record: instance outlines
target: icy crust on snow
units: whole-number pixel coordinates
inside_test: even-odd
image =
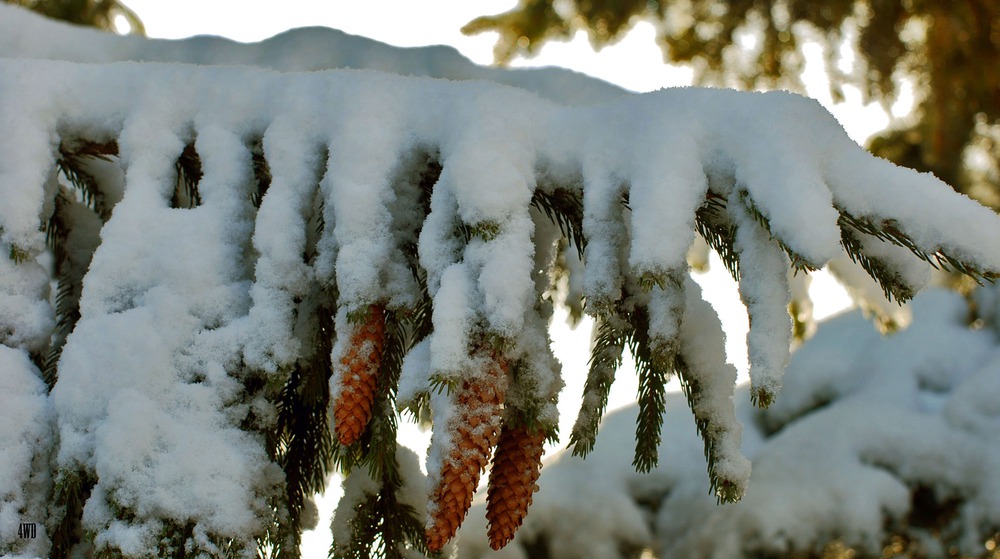
[[[533,506],[515,540],[500,554],[493,554],[483,545],[475,509],[461,533],[460,558],[526,557],[529,549],[546,548],[552,558],[630,556],[630,550],[652,548],[659,557],[721,558],[784,555],[800,552],[820,553],[826,543],[837,540],[865,555],[879,555],[892,533],[904,533],[919,544],[915,556],[945,556],[952,545],[970,557],[981,554],[983,541],[1000,527],[1000,410],[997,400],[1000,348],[996,318],[1000,313],[997,287],[977,290],[975,298],[984,327],[969,323],[969,302],[953,293],[935,289],[917,296],[912,303],[913,323],[908,329],[888,337],[881,336],[857,310],[821,323],[815,336],[800,347],[791,358],[781,398],[765,412],[750,408],[746,384],[737,388],[736,415],[746,427],[742,448],[753,460],[753,477],[745,498],[739,503],[719,506],[705,491],[706,479],[699,452],[701,444],[692,429],[665,429],[661,465],[646,476],[636,474],[620,457],[629,453],[636,406],[628,407],[605,418],[593,453],[584,461],[565,452],[552,457],[543,468]],[[668,396],[665,425],[688,425],[693,419],[679,394]],[[921,490],[938,503],[953,503],[955,516],[910,521],[935,509],[914,497]],[[939,527],[937,537],[926,525]]]
[[[116,203],[83,282],[79,322],[65,344],[53,397],[60,435],[59,468],[96,473],[98,484],[85,510],[85,526],[110,546],[152,545],[161,522],[194,523],[198,533],[250,542],[278,480],[258,434],[243,429],[250,416],[266,430],[274,408],[243,386],[249,374],[262,374],[267,385],[278,385],[304,350],[295,334],[296,305],[318,284],[339,292],[338,306],[351,311],[382,300],[401,310],[422,296],[401,256],[403,244],[415,241],[434,307],[426,362],[436,378],[456,379],[469,369],[470,332],[513,342],[507,360],[527,362],[519,406],[540,405],[541,418],[549,417],[559,371],[544,345],[525,340],[541,331],[535,245],[553,236],[536,232],[529,206],[540,176],[582,198],[585,236],[584,293],[594,303],[617,304],[625,287],[643,276],[674,281],[694,237],[694,213],[710,188],[725,199],[746,196],[784,245],[816,266],[841,253],[835,201],[862,218],[896,221],[928,253],[942,246],[993,270],[1000,269],[1000,223],[992,213],[931,178],[873,158],[848,139],[833,117],[812,101],[787,93],[752,94],[700,89],[666,90],[583,107],[560,106],[524,91],[480,82],[451,82],[352,70],[291,74],[248,68],[123,63],[97,65],[6,59],[0,62],[1,191],[12,203],[0,206],[2,305],[18,319],[1,333],[6,345],[40,350],[52,325],[45,276],[34,260],[46,244],[39,227],[50,215],[57,189],[51,178],[60,143],[117,141],[125,187],[110,186],[106,199]],[[171,208],[176,161],[191,142],[202,163],[201,204],[191,209]],[[406,175],[422,153],[441,167],[425,217]],[[748,303],[785,305],[788,290],[772,293],[776,270],[752,274],[748,264],[744,290]],[[774,347],[763,343],[756,378],[772,384],[783,361]],[[260,144],[271,184],[255,209],[254,151]],[[714,398],[697,413],[721,418],[731,405]],[[774,267],[786,265],[770,240],[759,234],[754,251],[769,245]],[[196,462],[177,458],[193,449],[207,449]],[[136,523],[123,527],[114,510],[133,514]],[[912,181],[919,197],[901,192]],[[320,212],[325,226],[316,239]],[[783,345],[787,334],[772,332]]]

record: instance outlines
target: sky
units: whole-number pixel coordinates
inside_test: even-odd
[[[513,7],[517,0],[421,0],[372,1],[250,0],[237,3],[219,0],[123,0],[140,17],[150,38],[182,38],[198,35],[219,35],[243,42],[256,42],[295,27],[325,26],[399,46],[451,45],[477,64],[491,65],[495,34],[464,36],[459,28],[477,16],[503,12]],[[582,32],[569,43],[551,43],[543,47],[539,55],[529,60],[516,60],[512,66],[562,66],[597,77],[637,92],[691,84],[691,70],[664,64],[650,24],[639,24],[620,42],[594,53]],[[699,279],[710,302],[720,314],[729,338],[727,348],[730,358],[745,375],[747,318],[732,280],[717,260],[713,266],[715,272]],[[859,95],[848,92],[846,104],[833,105],[824,82],[820,63],[807,64],[807,93],[825,105],[839,119],[854,140],[862,143],[869,135],[885,127],[888,118],[878,105],[861,106]],[[588,355],[587,324],[573,332],[565,324],[564,315],[557,313],[553,326],[554,351],[563,363],[564,371],[585,371]],[[325,557],[329,544],[329,513],[341,493],[333,482],[325,497],[319,500],[321,516],[317,530],[306,532],[303,537],[303,557]],[[817,317],[840,311],[848,302],[846,295],[828,275],[814,278],[813,291]],[[584,374],[566,374],[567,388],[562,398],[563,434],[569,431],[582,390]],[[621,370],[611,395],[610,409],[633,401],[638,386],[634,374]],[[400,433],[415,447],[425,446],[430,434],[403,425]]]

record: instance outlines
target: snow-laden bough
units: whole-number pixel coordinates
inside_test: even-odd
[[[345,469],[367,468],[373,500],[337,516],[358,526],[391,508],[389,495],[404,485],[395,457],[395,410],[433,411],[436,426],[428,463],[433,515],[441,512],[440,494],[471,436],[494,444],[502,428],[555,437],[560,373],[545,331],[556,295],[551,277],[568,273],[598,325],[581,415],[571,436],[576,452],[591,448],[616,367],[626,346],[639,361],[640,386],[635,467],[646,471],[656,465],[667,379],[679,375],[704,442],[712,491],[724,502],[741,498],[750,477],[732,401],[734,372],[725,362],[720,325],[688,276],[687,251],[698,235],[717,251],[737,279],[751,319],[749,343],[754,402],[765,406],[777,397],[791,333],[787,271],[810,271],[847,252],[895,299],[910,298],[925,279],[903,254],[991,280],[1000,269],[1000,218],[934,178],[874,158],[849,139],[833,117],[813,101],[793,94],[674,88],[582,107],[562,106],[522,90],[481,82],[453,82],[361,71],[282,73],[250,68],[120,63],[99,65],[3,59],[0,72],[0,343],[31,358],[39,372],[48,371],[58,439],[54,494],[77,519],[53,519],[53,541],[77,520],[98,547],[131,556],[182,549],[235,556],[255,556],[257,547],[295,544],[309,495],[321,486],[331,458]],[[422,523],[400,522],[381,536],[384,544],[424,548]],[[327,425],[345,396],[371,416],[363,426]],[[62,297],[49,304],[49,276],[36,262],[50,248]],[[466,513],[463,503],[437,523],[457,527]],[[354,365],[358,357],[378,353],[377,371]],[[0,498],[28,503],[23,494],[0,487]],[[495,419],[462,404],[488,402]],[[476,470],[492,449],[477,444]]]

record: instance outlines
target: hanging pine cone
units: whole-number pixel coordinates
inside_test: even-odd
[[[334,362],[334,377],[341,379],[338,395],[333,405],[334,431],[341,444],[347,446],[355,443],[363,433],[371,417],[385,340],[385,309],[383,305],[373,304],[369,308],[364,320],[352,324],[348,342],[344,347],[343,355]]]
[[[520,526],[532,501],[533,493],[538,490],[537,481],[539,476],[545,439],[545,431],[538,429],[529,429],[522,425],[512,426],[505,424],[501,432],[493,458],[488,490],[486,516],[489,523],[488,533],[491,547],[495,550],[499,550],[512,540],[515,532]]]
[[[455,535],[469,509],[481,475],[485,468],[499,436],[502,408],[507,384],[506,363],[493,357],[486,360],[485,370],[464,380],[455,397],[455,412],[444,427],[450,434],[451,447],[444,457],[436,485],[430,494],[429,517],[426,532],[427,547],[432,551],[438,551]]]

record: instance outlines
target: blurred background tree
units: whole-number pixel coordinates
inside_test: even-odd
[[[109,31],[118,32],[122,30],[121,22],[126,24],[127,32],[136,34],[145,35],[143,24],[137,14],[118,0],[0,0],[5,3],[22,6],[51,18],[75,24],[90,26]]]
[[[909,82],[917,99],[913,113],[870,140],[868,149],[899,164],[932,172],[960,191],[1000,210],[1000,2],[993,0],[663,0],[520,0],[518,6],[503,14],[476,18],[462,29],[469,34],[492,31],[501,34],[495,48],[496,62],[504,64],[519,56],[530,56],[550,40],[567,40],[583,29],[596,50],[621,38],[640,20],[653,23],[666,62],[692,64],[698,84],[734,86],[748,89],[781,87],[802,90],[801,75],[804,67],[803,44],[814,43],[822,47],[833,97],[842,99],[845,85],[859,88],[865,99],[878,101],[888,110]]]

